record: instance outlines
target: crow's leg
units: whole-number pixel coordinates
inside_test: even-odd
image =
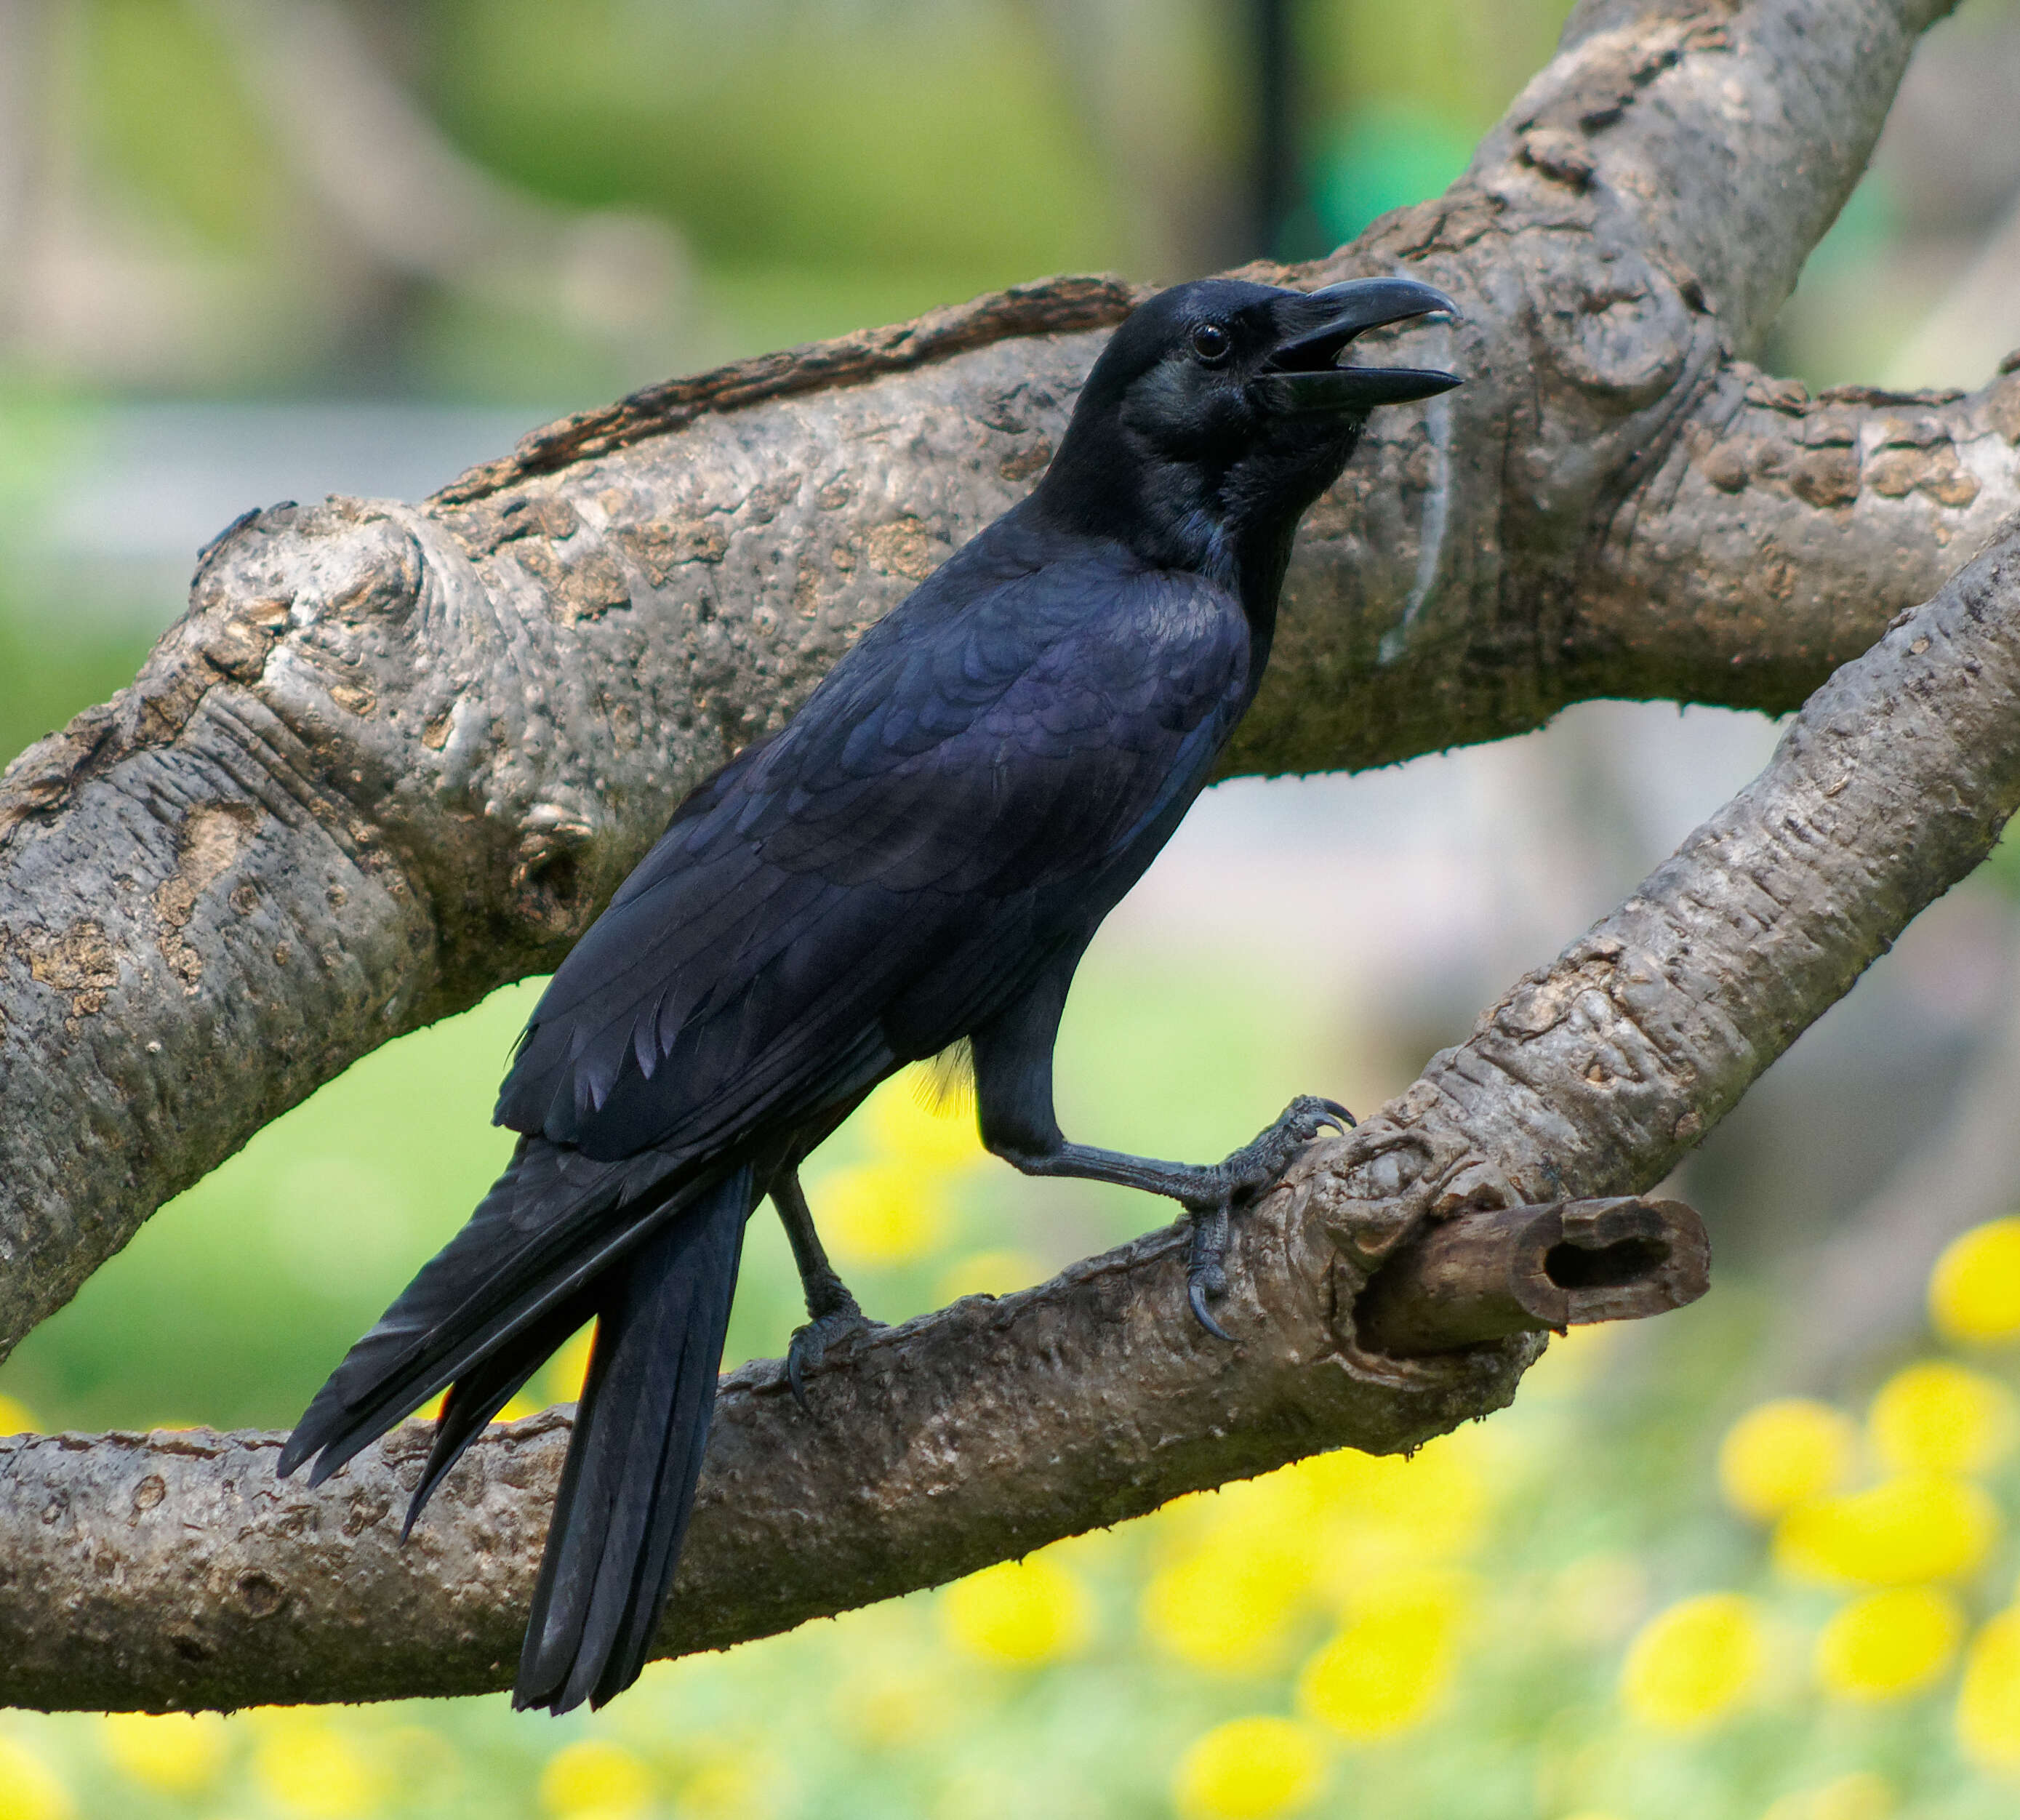
[[[1302,1149],[1326,1128],[1344,1131],[1354,1123],[1347,1109],[1329,1099],[1304,1095],[1292,1102],[1274,1124],[1218,1164],[1197,1165],[1164,1161],[1069,1142],[1059,1129],[1054,1109],[1052,1055],[1073,968],[1057,968],[1021,1003],[974,1037],[976,1092],[982,1139],[986,1148],[1026,1174],[1092,1179],[1143,1190],[1179,1201],[1194,1221],[1188,1264],[1189,1302],[1201,1324],[1218,1338],[1229,1339],[1207,1306],[1226,1292],[1226,1257],[1232,1218],[1279,1176]]]
[[[794,1333],[787,1353],[787,1376],[796,1400],[805,1408],[805,1373],[820,1365],[829,1346],[881,1326],[863,1315],[855,1298],[834,1270],[816,1230],[794,1164],[785,1167],[772,1179],[769,1192],[788,1237],[802,1284],[809,1321]]]

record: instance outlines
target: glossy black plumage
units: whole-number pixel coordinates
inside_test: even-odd
[[[318,1394],[282,1459],[284,1473],[314,1455],[318,1480],[428,1397],[454,1386],[410,1521],[463,1447],[569,1331],[594,1316],[599,1333],[546,1556],[514,1698],[556,1709],[609,1698],[637,1675],[671,1579],[706,1436],[744,1218],[771,1191],[793,1228],[818,1334],[859,1318],[807,1225],[794,1175],[801,1157],[896,1067],[972,1039],[984,1141],[1024,1169],[1125,1181],[1220,1212],[1338,1108],[1306,1102],[1224,1165],[1164,1164],[1066,1144],[1051,1117],[1049,1054],[1070,972],[1101,920],[1154,857],[1201,786],[1259,681],[1296,518],[1340,470],[1369,405],[1445,389],[1447,375],[1335,368],[1332,357],[1357,329],[1449,305],[1426,287],[1384,279],[1308,296],[1219,281],[1164,292],[1124,325],[1091,376],[1058,457],[1034,494],[975,538],[859,641],[783,730],[738,755],[696,792],[555,975],[529,1023],[498,1100],[497,1120],[524,1134],[507,1174]]]

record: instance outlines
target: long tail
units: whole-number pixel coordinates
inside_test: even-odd
[[[600,1164],[536,1137],[521,1139],[510,1163],[463,1227],[351,1350],[311,1404],[282,1453],[278,1470],[285,1477],[314,1455],[310,1484],[318,1484],[402,1418],[455,1384],[441,1437],[460,1436],[452,1451],[432,1460],[415,1509],[460,1450],[567,1335],[598,1311],[598,1284],[659,1222],[678,1220],[687,1204],[709,1190],[681,1184],[674,1160],[651,1154],[619,1164]]]
[[[514,1706],[565,1712],[587,1698],[598,1706],[630,1684],[641,1672],[669,1592],[689,1517],[707,1435],[746,1219],[755,1201],[752,1172],[746,1167],[703,1193],[609,1270],[597,1285],[598,1332],[546,1545],[515,1686]]]

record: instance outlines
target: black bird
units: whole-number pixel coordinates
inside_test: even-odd
[[[1055,457],[1032,495],[977,536],[855,645],[783,729],[744,750],[683,801],[663,836],[556,972],[521,1039],[495,1117],[522,1135],[505,1174],[318,1393],[280,1459],[284,1475],[314,1455],[316,1484],[430,1398],[449,1392],[407,1524],[470,1442],[570,1333],[594,1318],[596,1337],[534,1596],[514,1702],[557,1711],[610,1699],[638,1676],[668,1594],[701,1466],[746,1219],[768,1193],[790,1233],[810,1314],[788,1355],[794,1392],[825,1346],[866,1323],[823,1253],[797,1178],[800,1163],[880,1081],[906,1063],[954,1050],[972,1067],[983,1142],[1022,1172],[1116,1182],[1175,1198],[1195,1215],[1190,1300],[1211,1331],[1230,1215],[1345,1109],[1304,1097],[1251,1144],[1213,1166],[1164,1163],[1066,1142],[1052,1111],[1052,1051],[1074,968],[1103,918],[1146,870],[1201,790],[1261,680],[1295,525],[1350,457],[1371,407],[1430,397],[1459,383],[1446,372],[1335,365],[1359,331],[1454,306],[1425,284],[1388,278],[1303,293],[1227,279],[1189,283],[1150,298],[1121,325],[1091,371]]]

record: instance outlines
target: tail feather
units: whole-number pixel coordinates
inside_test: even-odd
[[[599,1706],[630,1684],[641,1670],[669,1591],[688,1520],[707,1435],[746,1218],[755,1201],[753,1174],[747,1166],[722,1180],[656,1231],[603,1279],[597,1337],[542,1561],[514,1693],[514,1706],[566,1711],[586,1698]]]
[[[282,1451],[278,1469],[283,1477],[315,1455],[310,1484],[318,1484],[400,1420],[506,1347],[516,1357],[623,1252],[678,1204],[681,1190],[668,1187],[676,1160],[652,1153],[618,1164],[598,1164],[536,1138],[522,1139],[510,1164],[468,1220],[347,1356],[312,1401]]]
[[[401,1538],[404,1542],[439,1484],[469,1446],[552,1353],[596,1312],[592,1302],[582,1297],[569,1302],[532,1328],[508,1341],[456,1380],[442,1409],[433,1445],[403,1523]]]

